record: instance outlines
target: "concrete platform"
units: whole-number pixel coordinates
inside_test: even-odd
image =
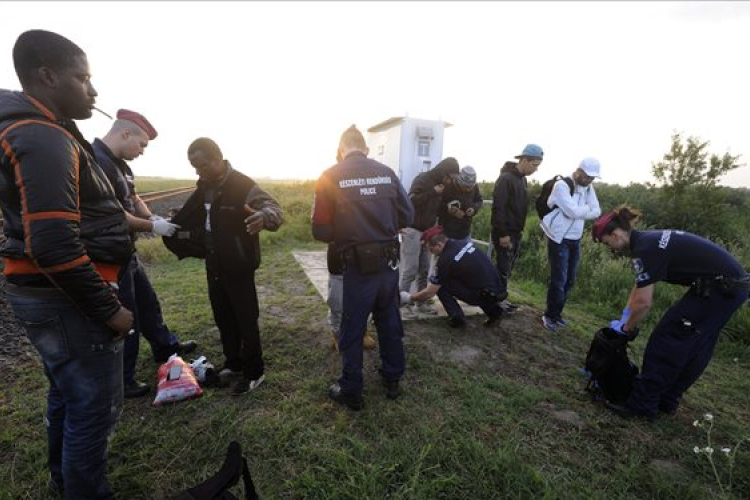
[[[328,276],[326,256],[326,251],[292,251],[292,254],[299,264],[324,301],[327,299],[328,292],[327,289]],[[407,321],[417,319],[427,319],[436,317],[433,315],[423,314],[415,312],[411,306],[401,308],[402,320]],[[468,305],[460,302],[466,316],[472,315],[483,314],[480,308]],[[435,298],[433,305],[438,310],[438,316],[447,317],[445,311],[437,298]]]

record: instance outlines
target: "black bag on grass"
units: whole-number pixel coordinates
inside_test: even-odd
[[[636,365],[629,360],[627,352],[628,343],[631,339],[609,328],[602,328],[596,332],[593,339],[585,360],[585,370],[591,375],[586,390],[591,393],[594,400],[599,400],[603,398],[612,403],[623,403],[628,397],[632,389],[633,381],[639,371]]]
[[[240,500],[228,490],[238,483],[240,476],[244,480],[245,500],[259,500],[247,464],[247,459],[242,454],[241,446],[235,441],[230,443],[224,463],[220,470],[213,476],[202,483],[182,492],[171,498],[171,500]]]

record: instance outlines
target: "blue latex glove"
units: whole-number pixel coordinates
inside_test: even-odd
[[[621,320],[612,320],[610,323],[609,328],[615,331],[624,336],[628,336],[629,334],[624,331],[623,329],[627,321],[628,320],[624,320],[620,319]]]
[[[631,310],[628,306],[622,311],[622,315],[620,320],[623,324],[627,322],[631,315]]]

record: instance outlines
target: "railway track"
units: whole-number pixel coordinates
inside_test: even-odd
[[[148,204],[156,202],[162,202],[181,195],[190,193],[196,188],[192,187],[183,187],[181,188],[174,188],[160,191],[156,191],[140,194],[141,199]],[[0,230],[2,229],[3,223],[2,215],[0,213]],[[0,241],[4,238],[0,231]]]

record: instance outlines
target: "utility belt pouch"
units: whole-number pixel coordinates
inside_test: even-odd
[[[365,275],[375,274],[381,271],[385,255],[384,252],[383,244],[379,242],[356,245],[353,250],[355,261],[360,274]]]

